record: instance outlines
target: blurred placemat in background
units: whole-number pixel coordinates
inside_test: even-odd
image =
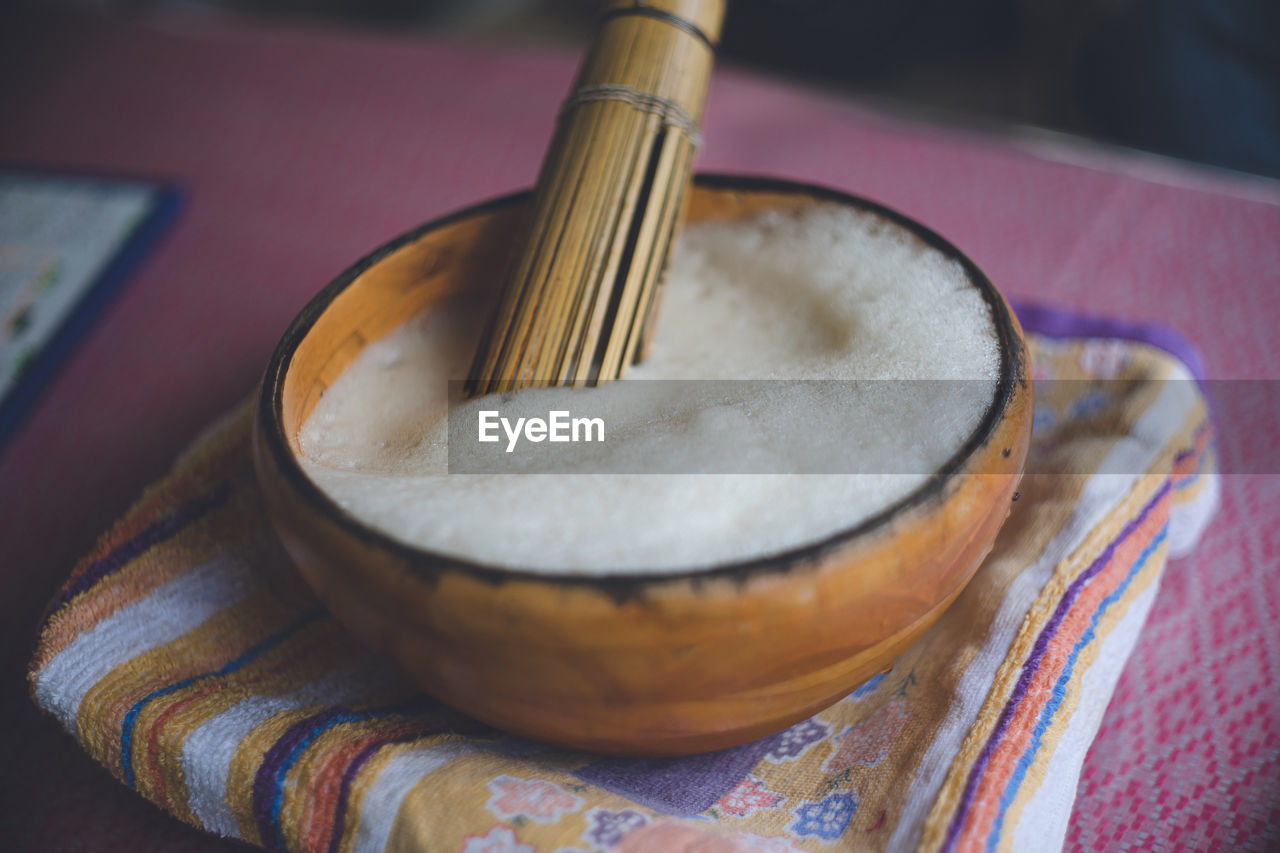
[[[80,336],[86,333],[107,301],[149,249],[178,208],[179,195],[175,188],[149,181],[0,169],[0,451],[21,423],[24,416]]]

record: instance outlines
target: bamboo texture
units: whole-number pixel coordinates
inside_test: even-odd
[[[467,387],[474,396],[537,385],[591,385],[619,377],[626,366],[642,357],[660,280],[674,236],[699,139],[699,127],[725,7],[724,0],[618,0],[604,4],[600,26],[562,111],[556,131],[542,167],[520,249],[506,275],[499,300],[477,350]]]

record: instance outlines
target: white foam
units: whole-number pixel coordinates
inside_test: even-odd
[[[548,572],[669,572],[708,567],[791,549],[835,534],[882,510],[918,487],[964,444],[992,399],[1001,357],[988,306],[960,266],[894,223],[831,203],[800,214],[770,213],[737,223],[701,223],[685,230],[662,295],[655,341],[645,362],[628,371],[627,379],[965,379],[955,383],[824,384],[737,383],[731,400],[693,384],[620,382],[592,389],[539,389],[466,403],[464,419],[483,408],[500,408],[505,418],[588,408],[608,425],[605,445],[560,445],[563,474],[447,475],[446,380],[465,376],[483,318],[475,304],[458,303],[409,323],[365,350],[323,397],[300,433],[304,467],[315,482],[353,515],[408,543],[484,563]],[[642,471],[658,458],[688,461],[688,468],[734,472],[753,470],[847,471],[857,459],[893,460],[888,474],[573,474],[590,470]]]

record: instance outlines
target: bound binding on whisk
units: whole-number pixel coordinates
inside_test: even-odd
[[[475,357],[467,386],[473,396],[537,385],[590,385],[616,378],[643,353],[659,282],[675,232],[700,135],[699,127],[725,7],[724,0],[658,0],[607,3],[574,88],[563,106],[555,135],[544,160],[520,246]]]

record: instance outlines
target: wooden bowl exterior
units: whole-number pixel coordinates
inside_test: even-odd
[[[767,207],[793,209],[832,199],[892,217],[962,263],[991,303],[1004,351],[1003,373],[992,408],[969,443],[936,478],[889,511],[827,541],[777,557],[673,576],[551,577],[475,565],[401,544],[348,517],[306,478],[296,460],[298,430],[326,387],[364,346],[448,294],[497,282],[526,196],[508,197],[432,223],[387,245],[345,273],[305,309],[283,339],[268,368],[255,420],[254,453],[260,484],[276,530],[308,583],[358,639],[394,660],[417,683],[444,702],[501,729],[551,743],[601,752],[637,755],[689,754],[733,746],[777,731],[820,710],[887,666],[939,617],[976,571],[1009,511],[1029,444],[1033,395],[1021,330],[1004,301],[976,267],[942,239],[891,211],[832,191],[760,179],[702,176],[687,201],[688,220],[739,217]]]

